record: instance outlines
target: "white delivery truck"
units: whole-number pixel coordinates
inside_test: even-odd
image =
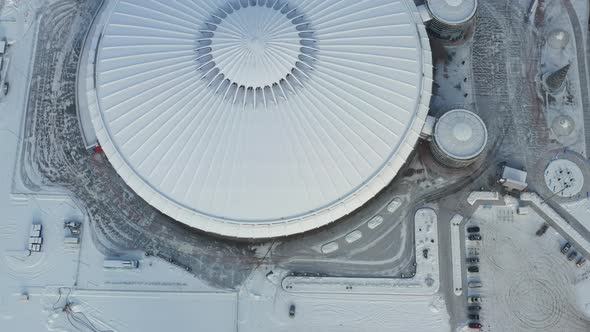
[[[139,264],[138,261],[134,260],[119,260],[105,259],[103,265],[104,269],[134,269],[138,268]]]

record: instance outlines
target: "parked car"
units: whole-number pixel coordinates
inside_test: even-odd
[[[469,323],[468,327],[472,329],[481,329],[482,325],[481,324],[476,322],[471,322],[473,323]]]
[[[467,259],[466,257],[466,262],[469,263],[479,263],[479,258],[477,257],[468,257]]]
[[[289,310],[289,316],[290,318],[294,318],[296,310],[295,305],[293,304],[291,304]]]
[[[7,94],[9,90],[9,83],[7,82],[5,82],[3,86],[3,91],[4,95],[8,95]]]
[[[469,303],[471,304],[480,303],[482,302],[481,298],[478,296],[471,296],[467,298],[468,302]]]
[[[478,241],[482,239],[481,235],[477,234],[472,234],[468,236],[468,239],[472,241]]]
[[[468,227],[467,230],[468,233],[476,233],[480,232],[480,227],[476,226],[471,226],[473,227]]]
[[[469,288],[480,288],[482,287],[482,283],[477,281],[471,281],[473,282],[469,282],[468,285]]]
[[[469,306],[468,305],[467,310],[473,312],[479,311],[481,310],[481,306],[475,305],[473,306]]]
[[[477,314],[469,314],[468,317],[468,319],[473,320],[479,320],[479,315]]]
[[[542,227],[538,229],[536,233],[536,236],[542,236],[547,230],[549,226],[549,225],[545,223],[541,226]]]
[[[576,257],[577,256],[577,252],[576,251],[572,251],[567,257],[567,258],[569,261],[573,261]]]
[[[562,254],[565,254],[570,250],[571,246],[571,245],[568,241],[562,248],[561,250]]]
[[[586,260],[584,257],[580,257],[576,263],[576,266],[579,267],[583,266],[585,264]]]
[[[479,267],[477,266],[470,266],[467,268],[468,272],[473,273],[478,273],[479,271]]]

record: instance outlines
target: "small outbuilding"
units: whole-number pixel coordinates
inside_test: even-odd
[[[506,166],[504,166],[502,176],[499,180],[500,185],[501,184],[509,190],[514,190],[521,191],[525,190],[528,186],[526,182],[527,172]]]

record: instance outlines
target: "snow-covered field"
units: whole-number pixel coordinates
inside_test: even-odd
[[[482,299],[482,310],[480,314],[485,331],[561,331],[565,332],[586,331],[590,328],[589,322],[583,318],[583,314],[576,305],[574,280],[588,270],[588,265],[578,268],[560,252],[561,246],[567,241],[551,227],[541,238],[534,234],[545,221],[532,209],[528,215],[520,215],[516,213],[517,205],[493,206],[479,206],[468,225],[480,225],[483,239],[480,244],[469,241],[467,251],[477,250],[480,255],[480,274],[470,277],[480,279],[484,287],[477,289],[469,289],[469,295],[480,295]]]
[[[262,270],[252,275],[240,293],[239,310],[239,330],[248,332],[293,331],[305,330],[310,331],[401,331],[449,331],[449,320],[444,301],[440,296],[390,295],[381,294],[303,293],[286,292],[280,288],[281,274],[274,277],[266,278]],[[287,314],[292,303],[296,308],[296,315],[292,318]]]
[[[573,202],[567,203],[563,203],[562,206],[578,220],[586,229],[590,230],[590,197],[583,199]]]

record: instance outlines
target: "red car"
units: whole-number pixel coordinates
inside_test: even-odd
[[[482,325],[480,323],[474,322],[473,323],[469,323],[469,328],[474,329],[481,329]]]

